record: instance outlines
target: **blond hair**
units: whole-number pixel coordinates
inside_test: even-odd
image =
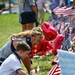
[[[23,32],[17,33],[10,36],[9,39],[10,39],[14,38],[12,37],[23,38],[29,35],[35,36],[43,38],[43,32],[41,28],[40,27],[36,27],[31,30],[27,30]]]
[[[40,42],[44,37],[42,29],[39,27],[35,27],[35,29],[34,27],[30,33],[31,36],[35,36],[36,40],[33,42]]]
[[[30,35],[42,35],[43,33],[42,29],[40,27],[36,27],[31,30]]]

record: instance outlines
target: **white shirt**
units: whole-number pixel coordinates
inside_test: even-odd
[[[37,6],[38,10],[45,8],[43,6],[44,0],[37,0]]]
[[[14,75],[12,74],[16,72],[15,71],[19,70],[17,69],[22,69],[20,62],[16,55],[12,54],[2,63],[2,65],[0,67],[0,75]]]

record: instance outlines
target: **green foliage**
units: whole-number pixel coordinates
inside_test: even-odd
[[[21,32],[23,30],[21,29],[21,24],[18,22],[18,14],[0,15],[0,49],[6,43],[7,40],[11,34],[12,35],[13,33],[18,33],[18,32]],[[51,69],[52,65],[51,65],[51,62],[54,57],[52,54],[51,56],[45,56],[41,58],[38,58],[38,61],[37,61],[37,59],[31,59],[32,61],[34,63],[32,64],[32,68],[36,69],[38,65],[40,67],[40,75],[46,75],[47,72]],[[45,18],[44,18],[44,21],[48,21],[50,15],[51,14],[45,13]],[[26,70],[23,65],[23,68]],[[40,62],[38,63],[38,62]],[[41,25],[40,25],[41,26]]]

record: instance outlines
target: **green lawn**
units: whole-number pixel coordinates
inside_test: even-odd
[[[5,43],[8,39],[8,38],[11,34],[16,33],[21,31],[21,26],[19,22],[18,24],[18,15],[16,14],[13,14],[9,15],[0,15],[0,37],[1,35],[0,40],[0,47],[4,45],[2,44],[6,44]]]
[[[11,34],[20,32],[21,30],[22,32],[21,25],[18,21],[18,15],[16,14],[11,14],[9,15],[0,15],[0,48],[5,44]],[[53,55],[51,56],[46,56],[42,58],[38,58],[39,64],[38,64],[37,60],[36,59],[32,59],[33,62],[32,67],[33,68],[35,68],[39,65],[40,69],[40,75],[46,75],[46,74],[50,69],[52,66],[50,63],[54,57]],[[51,14],[45,13],[45,16],[44,21],[48,21],[48,19],[50,15]],[[40,26],[40,25],[39,24],[39,26]],[[23,66],[23,68],[24,68],[24,67]]]

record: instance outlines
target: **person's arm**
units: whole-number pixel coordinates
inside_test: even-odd
[[[36,18],[38,18],[37,14],[38,15],[36,6],[34,5],[32,5],[30,6],[32,10],[36,15]]]
[[[25,71],[21,70],[17,70],[18,74],[21,75],[28,75]]]
[[[35,5],[31,5],[31,7],[32,11],[36,13],[37,15],[37,9]]]
[[[71,5],[75,6],[75,0],[73,0],[73,4]]]
[[[43,8],[47,9],[46,8],[45,3],[43,0],[42,4]]]
[[[31,61],[29,56],[28,56],[24,59],[22,59],[22,61],[28,72],[30,75],[31,65]]]

